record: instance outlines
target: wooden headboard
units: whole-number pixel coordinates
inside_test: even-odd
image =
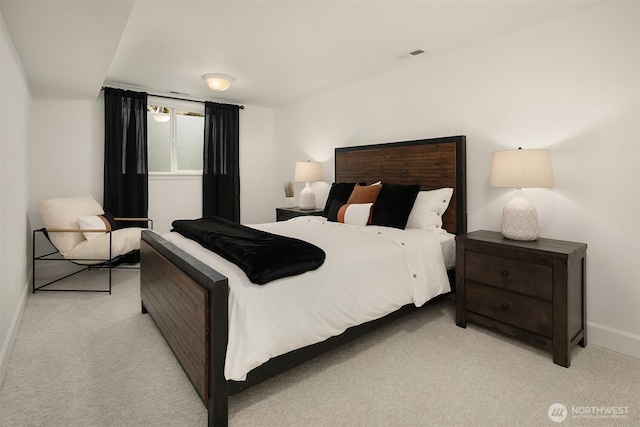
[[[360,146],[335,148],[335,182],[345,182],[372,183],[378,181],[400,184],[419,184],[422,191],[448,187],[455,189],[449,206],[443,217],[443,227],[448,231],[455,234],[466,234],[466,136],[452,136],[439,138]]]

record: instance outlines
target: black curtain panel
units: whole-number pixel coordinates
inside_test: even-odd
[[[104,92],[105,102],[105,143],[104,176],[104,209],[116,217],[135,217],[146,218],[148,214],[148,179],[147,156],[147,94],[143,92],[136,92],[110,88],[105,88]],[[148,226],[144,223],[120,223],[119,226]]]
[[[216,216],[239,223],[240,219],[240,187],[239,164],[239,106],[209,102],[205,102],[204,149],[203,178],[203,217]]]

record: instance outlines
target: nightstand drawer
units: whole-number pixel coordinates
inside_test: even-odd
[[[466,310],[530,331],[549,338],[553,337],[553,311],[551,303],[530,297],[471,282],[466,282]]]
[[[551,266],[537,264],[506,258],[469,251],[465,255],[465,273],[466,279],[500,288],[517,292],[522,294],[544,299],[552,302],[552,289],[553,279]]]

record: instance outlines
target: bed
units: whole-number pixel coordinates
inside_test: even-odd
[[[206,260],[206,256],[192,251],[188,243],[163,237],[151,232],[144,232],[141,241],[141,294],[142,312],[150,314],[208,410],[209,425],[228,425],[228,397],[339,346],[417,309],[414,302],[402,305],[369,321],[354,325],[331,337],[310,339],[311,344],[302,344],[256,365],[245,373],[241,370],[231,375],[226,352],[239,352],[232,320],[239,316],[234,304],[230,283],[237,288],[240,278],[229,269],[212,268]],[[400,184],[419,184],[421,191],[453,187],[453,195],[446,211],[442,217],[443,228],[454,235],[466,232],[466,215],[465,136],[439,138],[352,147],[335,148],[335,182],[373,183],[377,181]],[[301,222],[309,221],[309,227],[336,227],[320,217],[303,217],[290,220],[292,227],[302,228]],[[390,229],[388,235],[398,243],[396,231]],[[446,272],[452,287],[454,268]],[[370,234],[378,234],[375,227],[363,227]],[[417,298],[432,299],[432,294]]]

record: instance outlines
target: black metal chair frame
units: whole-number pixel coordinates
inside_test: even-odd
[[[118,261],[140,250],[135,250],[125,254],[114,257],[111,256],[112,250],[112,231],[98,230],[62,229],[50,229],[43,228],[32,231],[32,293],[39,291],[89,292],[112,293],[112,269],[116,268],[123,269],[139,269],[139,267],[125,267],[118,265]],[[109,259],[99,259],[65,258],[57,249],[48,235],[52,232],[105,232],[109,234]],[[48,286],[88,270],[101,269],[108,269],[108,289],[82,289],[72,288],[68,289],[50,288],[45,288]],[[83,267],[82,269],[75,271],[36,287],[36,261],[65,261]],[[42,233],[46,238],[55,250],[46,254],[36,256],[36,237],[37,233]],[[117,221],[145,221],[150,225],[150,229],[153,229],[153,221],[148,218],[116,218]]]

